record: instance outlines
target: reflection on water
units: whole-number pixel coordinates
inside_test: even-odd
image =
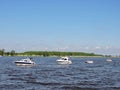
[[[34,64],[30,65],[31,64],[25,65],[27,64],[16,64],[16,66],[21,67],[31,67],[36,66]]]
[[[114,58],[113,57],[112,62],[108,62],[107,63],[106,58],[73,58],[71,59],[73,63],[74,64],[68,65],[58,65],[56,62],[57,57],[44,57],[46,58],[40,57],[34,57],[36,64],[37,65],[31,66],[22,66],[24,65],[17,66],[13,63],[16,59],[20,59],[23,57],[1,57],[0,60],[0,90],[120,90],[120,66],[120,62],[119,58]],[[94,61],[94,63],[92,64],[88,64],[84,62],[89,59],[90,61],[90,59]]]

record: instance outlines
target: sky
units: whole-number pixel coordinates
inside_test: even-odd
[[[120,55],[120,4],[120,0],[0,0],[0,49],[4,49],[3,48],[7,51],[14,50],[18,52],[31,51],[40,51],[44,50],[51,51],[71,51],[84,52],[101,54],[116,55]]]

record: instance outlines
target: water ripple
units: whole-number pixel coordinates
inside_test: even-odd
[[[118,58],[113,59],[113,62],[106,62],[105,58],[93,58],[94,62],[93,64],[88,64],[84,63],[86,59],[82,58],[73,58],[73,64],[69,65],[57,65],[56,62],[56,58],[54,57],[44,58],[36,57],[37,66],[26,67],[22,66],[17,66],[13,63],[10,63],[16,60],[15,59],[15,58],[9,57],[4,57],[3,61],[1,58],[0,63],[0,90],[120,90],[120,66],[120,62]],[[19,57],[15,57],[17,58],[21,58]],[[88,57],[87,60],[89,59]]]

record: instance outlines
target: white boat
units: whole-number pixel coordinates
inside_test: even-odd
[[[92,60],[88,60],[84,62],[86,63],[90,63],[90,64],[94,62]]]
[[[36,63],[31,59],[33,58],[25,58],[27,59],[22,59],[18,61],[13,62],[17,65],[34,65]]]
[[[60,59],[56,60],[58,64],[72,64],[72,63],[71,59],[70,61],[68,57],[61,57]]]
[[[106,59],[107,62],[112,62],[112,60],[110,59]]]

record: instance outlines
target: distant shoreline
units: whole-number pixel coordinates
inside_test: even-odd
[[[113,56],[111,55],[102,55],[93,53],[79,52],[68,52],[54,51],[29,51],[19,53],[14,51],[16,50],[11,50],[10,52],[6,52],[5,49],[1,49],[0,51],[0,55],[3,56],[24,56],[31,57],[35,56],[38,57],[36,56],[41,57],[60,57],[64,56],[73,57],[95,57],[99,58],[97,57],[101,58],[102,57],[113,58]]]
[[[72,58],[73,57],[74,58],[75,57],[75,58],[120,58],[120,57],[115,57],[115,56],[113,57],[112,55],[111,57],[106,57],[106,56],[68,56],[68,57],[71,57]],[[18,56],[18,57],[63,57],[63,56],[40,56],[40,55],[14,55],[14,56],[9,55],[10,57]],[[6,55],[4,55],[5,57]],[[0,56],[3,57],[3,56]],[[67,56],[67,55],[66,55]]]

